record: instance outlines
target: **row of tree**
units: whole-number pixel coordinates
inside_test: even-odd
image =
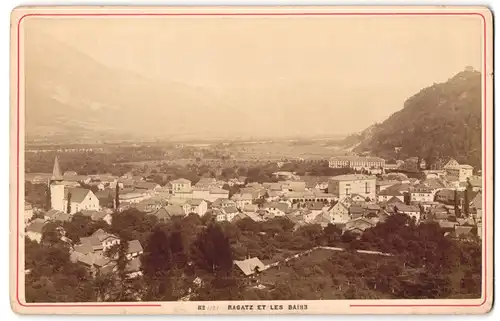
[[[26,279],[26,294],[29,302],[176,300],[188,297],[192,300],[281,299],[317,299],[317,293],[322,293],[320,298],[416,298],[479,297],[481,293],[481,246],[475,241],[464,242],[444,236],[444,231],[436,224],[426,223],[417,225],[405,215],[394,215],[365,232],[360,238],[331,224],[324,228],[315,224],[298,227],[286,218],[277,218],[264,222],[255,222],[248,218],[232,223],[226,222],[216,223],[209,214],[201,218],[195,214],[165,222],[158,221],[156,217],[134,210],[127,210],[113,215],[111,226],[76,213],[70,222],[50,223],[45,227],[41,243],[26,242],[26,269],[31,270]],[[92,277],[87,269],[71,262],[68,245],[60,240],[61,226],[72,241],[77,244],[81,237],[89,236],[100,228],[119,236],[122,245],[111,250],[106,254],[115,260],[116,272]],[[259,278],[272,288],[259,290],[249,287],[249,280],[241,276],[232,261],[256,256],[262,260],[277,261],[320,245],[343,247],[348,251],[330,258],[324,254],[315,254],[319,260],[313,265],[305,265],[304,260],[291,263],[277,274],[272,269],[261,273]],[[134,279],[127,279],[124,243],[134,239],[139,240],[145,249],[141,258],[142,276]],[[351,250],[357,249],[375,250],[394,254],[390,258],[362,255]]]

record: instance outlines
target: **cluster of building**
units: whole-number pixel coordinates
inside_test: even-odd
[[[294,173],[278,172],[280,182],[247,183],[244,177],[231,180],[231,184],[212,178],[203,178],[195,183],[183,178],[172,180],[165,187],[132,175],[121,177],[101,176],[107,179],[98,181],[106,188],[95,188],[95,194],[89,187],[96,177],[81,177],[69,171],[62,175],[56,157],[53,172],[50,176],[51,210],[41,213],[27,204],[25,208],[25,221],[28,225],[26,230],[29,238],[40,241],[42,226],[50,221],[69,221],[74,213],[81,213],[96,221],[102,220],[111,225],[112,214],[132,207],[164,221],[193,214],[200,216],[210,213],[215,221],[235,221],[247,218],[260,222],[277,217],[289,218],[297,227],[309,224],[334,224],[346,231],[359,232],[396,213],[407,214],[418,222],[434,220],[445,226],[453,226],[460,231],[475,228],[481,237],[482,211],[482,177],[472,175],[473,169],[467,165],[462,165],[454,160],[446,161],[441,167],[422,171],[419,178],[409,178],[403,173],[393,173],[373,175],[367,170],[362,174],[351,174],[328,177],[309,176],[299,177]],[[371,169],[384,168],[384,162],[372,157],[338,157],[329,166],[351,166],[355,168]],[[228,190],[221,188],[226,184],[239,187],[237,193],[230,195]],[[119,208],[115,208],[115,189],[119,187]]]

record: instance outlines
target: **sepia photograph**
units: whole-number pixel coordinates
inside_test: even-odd
[[[20,8],[13,12],[12,200],[11,229],[12,302],[26,310],[33,306],[40,313],[95,306],[86,313],[101,313],[98,306],[135,307],[153,314],[168,306],[171,313],[337,313],[331,306],[343,302],[343,313],[368,312],[381,301],[387,307],[399,300],[414,308],[436,305],[458,314],[468,306],[486,312],[492,305],[492,158],[491,13],[485,8],[318,8],[149,8]]]

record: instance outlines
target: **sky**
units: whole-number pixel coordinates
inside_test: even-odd
[[[327,16],[303,17],[252,17],[211,17],[49,18],[36,20],[36,29],[75,48],[107,66],[128,70],[158,81],[181,83],[210,92],[232,107],[276,118],[276,133],[291,125],[281,119],[289,119],[295,122],[307,118],[310,130],[316,134],[347,134],[360,131],[376,122],[380,122],[402,107],[405,100],[425,87],[448,80],[469,65],[480,71],[481,61],[481,20],[477,17],[458,16],[368,17]]]

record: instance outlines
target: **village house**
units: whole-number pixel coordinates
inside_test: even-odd
[[[97,221],[102,220],[106,222],[107,224],[111,225],[112,220],[112,216],[110,212],[103,211],[85,210],[84,210],[80,213],[84,216],[90,217],[92,219],[90,220]]]
[[[229,199],[221,198],[216,200],[211,204],[212,209],[213,208],[218,208],[222,209],[226,207],[237,207],[237,203],[232,199]]]
[[[421,202],[433,202],[434,200],[434,194],[432,190],[424,185],[420,185],[413,188],[410,192],[410,202],[420,203]]]
[[[115,245],[120,244],[120,239],[116,236],[112,234],[106,232],[102,229],[98,229],[98,230],[94,232],[91,236],[87,237],[80,237],[80,245],[90,245],[94,251],[104,251]]]
[[[405,214],[415,219],[417,223],[420,221],[420,209],[418,206],[412,205],[401,204],[397,204],[396,203],[395,208],[398,214]]]
[[[451,215],[446,207],[442,206],[433,206],[435,207],[431,207],[428,211],[428,217],[432,220],[437,221],[444,220],[448,220],[448,219]]]
[[[46,224],[46,221],[42,219],[34,219],[26,228],[26,237],[35,242],[40,243],[41,241],[43,229]]]
[[[442,178],[446,175],[446,171],[444,170],[425,170],[421,172],[424,179],[438,179]]]
[[[248,212],[252,212],[254,213],[259,209],[258,206],[259,205],[253,204],[249,204],[245,205],[242,209],[242,211],[248,213]]]
[[[328,209],[327,212],[330,216],[330,220],[333,222],[338,223],[345,223],[350,219],[349,214],[349,205],[341,201],[339,201],[333,206]]]
[[[158,184],[153,182],[140,181],[136,181],[133,186],[135,190],[136,190],[139,192],[154,193],[159,189],[162,187]]]
[[[472,226],[463,226],[455,225],[454,234],[455,237],[461,239],[472,239],[474,236],[473,231],[474,227]]]
[[[185,211],[186,214],[194,213],[201,217],[205,214],[208,209],[208,205],[206,201],[202,199],[188,199],[183,207]]]
[[[126,258],[129,260],[136,258],[142,254],[143,254],[143,248],[139,240],[133,240],[128,242],[128,245],[126,254]]]
[[[220,188],[220,185],[215,178],[209,178],[203,177],[193,186],[196,188],[203,189]]]
[[[455,200],[455,195],[459,199],[463,198],[463,192],[461,191],[456,191],[452,189],[443,189],[438,191],[437,191],[435,195],[435,200],[442,203],[449,204],[453,204]]]
[[[106,267],[113,263],[112,262],[111,259],[105,256],[103,252],[97,252],[93,251],[91,247],[87,246],[75,246],[74,250],[70,254],[70,260],[74,263],[78,263],[89,269],[90,273],[95,276],[99,272],[103,272]]]
[[[363,206],[359,205],[351,205],[349,208],[349,215],[351,219],[356,219],[364,216],[365,212]]]
[[[235,208],[237,207],[227,207],[222,210],[225,214],[225,220],[228,221],[232,221],[237,214],[238,216],[239,211]]]
[[[431,165],[431,170],[439,170],[446,171],[447,168],[458,166],[459,164],[455,159],[451,158],[442,158],[432,164]]]
[[[215,221],[219,222],[226,221],[230,222],[231,221],[239,214],[238,210],[234,207],[227,207],[223,209],[214,209],[212,213],[212,214],[215,218]]]
[[[28,203],[25,203],[24,216],[24,222],[25,224],[29,222],[32,218],[34,215],[34,211],[32,205]]]
[[[283,193],[278,191],[268,191],[265,196],[265,198],[266,202],[270,202],[277,201],[283,196]]]
[[[134,203],[133,207],[140,211],[145,212],[151,212],[157,210],[162,207],[176,199],[173,197],[166,198],[158,195],[155,195],[148,198],[142,200],[138,203]],[[183,205],[184,204],[185,200],[182,200]]]
[[[60,211],[50,210],[44,216],[46,220],[50,221],[54,221],[67,222],[71,221],[72,215],[65,212]]]
[[[455,231],[455,226],[459,225],[458,224],[458,222],[454,222],[442,220],[437,222],[439,223],[438,224],[441,229],[446,233],[453,232]]]
[[[256,257],[251,257],[253,258],[248,258],[244,260],[236,260],[232,262],[239,268],[239,269],[244,276],[251,276],[255,274],[263,271],[266,270],[266,266]]]
[[[273,214],[275,216],[286,216],[284,215],[290,212],[290,208],[288,204],[284,203],[266,203],[268,204],[264,204],[263,208],[269,213]]]
[[[175,195],[177,193],[190,192],[192,187],[191,186],[191,181],[188,180],[183,178],[182,178],[171,181],[170,184],[172,189],[172,193]]]
[[[394,173],[389,173],[382,175],[382,179],[385,180],[391,180],[398,181],[398,183],[403,184],[409,184],[410,182],[408,177],[406,174],[398,172],[392,172]]]
[[[304,176],[300,178],[302,179],[301,180],[305,182],[306,186],[306,190],[319,190],[323,191],[327,190],[328,186],[329,176]]]
[[[482,194],[483,193],[479,192],[474,197],[470,203],[470,207],[472,215],[476,220],[477,222],[482,221],[482,215],[483,201]]]
[[[228,182],[228,185],[231,186],[241,186],[245,185],[246,180],[247,178],[243,176],[240,176],[242,177],[230,179]]]
[[[170,214],[166,211],[165,207],[161,207],[161,208],[148,214],[153,215],[157,217],[158,221],[163,222],[165,222],[171,219],[171,218]]]
[[[348,232],[352,233],[356,235],[361,235],[365,230],[370,228],[374,226],[375,225],[372,220],[363,217],[359,217],[346,222],[344,229],[344,232]]]
[[[273,176],[279,179],[294,180],[300,179],[299,178],[295,173],[284,171],[278,171],[280,172],[276,172],[272,173]]]
[[[479,192],[482,191],[482,177],[480,176],[470,176],[468,180],[469,187],[475,192]]]
[[[403,165],[402,168],[404,171],[411,172],[420,172],[421,170],[426,169],[426,163],[424,159],[420,159],[417,157],[412,157],[405,160]]]
[[[378,180],[377,178],[376,185],[376,192],[377,194],[383,191],[392,186],[400,183],[400,181],[398,180]]]
[[[401,200],[401,202],[404,202],[404,194],[399,191],[400,190],[394,189],[385,189],[378,193],[377,198],[378,202],[386,202],[394,197],[395,197]]]
[[[186,213],[184,209],[181,205],[176,204],[172,204],[164,207],[162,208],[166,211],[169,218],[176,217],[182,217],[186,216]]]
[[[331,195],[332,194],[339,199],[349,196],[352,194],[358,194],[362,196],[371,200],[375,200],[376,192],[376,178],[373,176],[364,175],[360,174],[349,174],[347,175],[343,175],[332,177],[329,182],[328,191]]]
[[[241,194],[234,194],[231,198],[235,203],[236,207],[239,209],[241,209],[248,205],[252,204],[253,199],[254,199],[251,193],[245,193]]]
[[[304,181],[296,180],[294,181],[289,180],[282,182],[282,190],[286,192],[301,192],[306,190],[306,184]]]
[[[142,202],[152,197],[152,195],[150,194],[145,193],[141,192],[137,192],[133,191],[135,192],[124,192],[119,194],[120,205],[121,204],[126,204],[124,203],[130,204],[134,204]]]

